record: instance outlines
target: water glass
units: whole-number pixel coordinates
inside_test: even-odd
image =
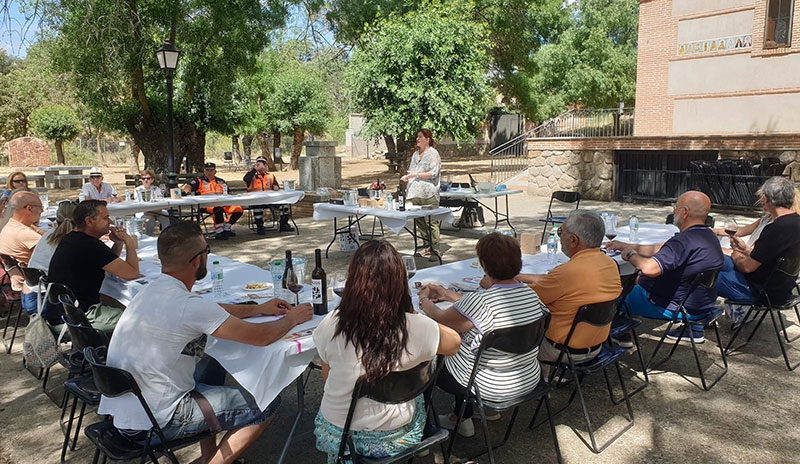
[[[412,256],[403,255],[402,258],[406,271],[407,275],[407,279],[411,279],[415,276],[417,268],[416,267],[415,258]]]
[[[331,279],[330,286],[335,294],[339,297],[341,297],[346,286],[347,274],[347,270],[336,270],[333,275]]]
[[[49,195],[46,193],[38,195],[42,204],[43,209],[46,210],[49,208]]]

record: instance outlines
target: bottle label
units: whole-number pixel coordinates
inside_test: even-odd
[[[323,304],[322,285],[322,279],[312,279],[312,304]]]

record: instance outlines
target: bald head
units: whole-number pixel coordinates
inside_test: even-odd
[[[675,204],[674,217],[674,224],[682,231],[694,225],[704,225],[711,208],[711,201],[707,195],[698,191],[688,191],[680,196]]]
[[[13,218],[28,226],[29,226],[39,221],[43,209],[41,201],[37,195],[31,192],[25,191],[20,191],[12,195],[8,205],[13,211]]]

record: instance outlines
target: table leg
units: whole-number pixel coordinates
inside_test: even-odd
[[[356,216],[355,222],[353,219],[353,216],[348,216],[348,226],[338,227],[337,224],[337,218],[334,217],[334,231],[333,236],[331,241],[326,248],[325,256],[328,258],[330,248],[336,240],[337,236],[346,234],[350,236],[355,243],[358,244],[358,237],[352,233],[352,225],[357,225],[357,227],[360,227],[360,221],[364,216]]]
[[[55,189],[55,176],[57,172],[58,171],[47,170],[45,171],[44,172],[45,180],[45,184],[48,189]]]
[[[297,412],[291,429],[281,453],[277,462],[279,464],[283,463],[285,457],[291,444],[294,435],[304,410],[304,387],[303,376],[302,374],[296,379],[297,393]]]

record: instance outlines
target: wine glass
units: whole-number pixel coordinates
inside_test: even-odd
[[[402,258],[407,274],[407,279],[411,279],[415,276],[416,272],[416,265],[415,260],[413,256],[407,256],[403,255]]]
[[[330,285],[334,292],[337,296],[341,297],[345,288],[347,277],[347,271],[343,270],[336,270],[333,275]]]
[[[618,217],[616,214],[605,214],[603,218],[605,226],[605,235],[608,240],[613,240],[617,235],[616,228]]]
[[[730,218],[725,222],[724,229],[725,233],[731,237],[735,236],[735,235],[738,231],[739,226],[738,225],[738,224],[734,218]]]
[[[286,269],[285,276],[284,275],[285,280],[284,283],[287,289],[294,293],[296,302],[295,306],[299,304],[299,293],[302,291],[303,285],[298,279],[297,274],[292,267]]]

